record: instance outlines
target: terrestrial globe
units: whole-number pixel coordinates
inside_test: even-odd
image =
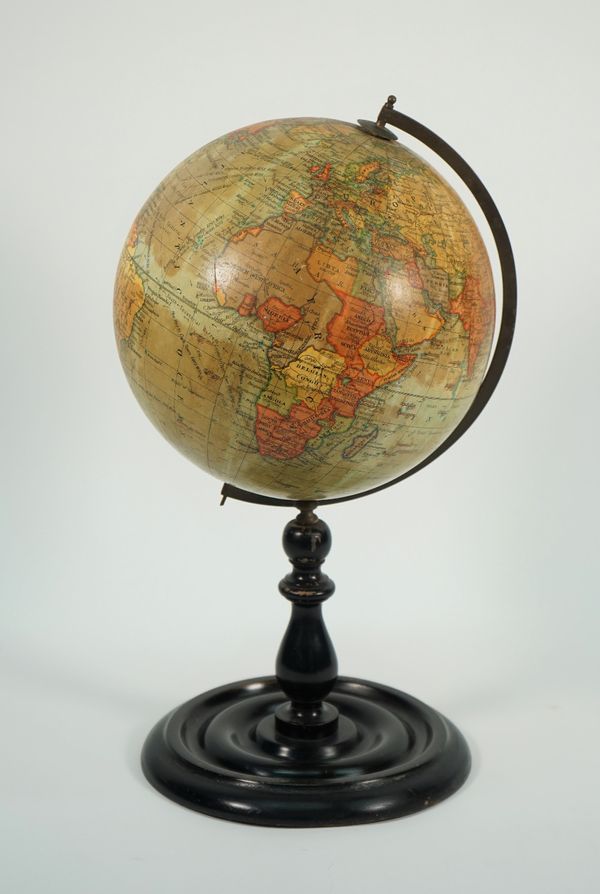
[[[293,118],[251,125],[216,139],[179,164],[154,191],[134,221],[120,259],[114,295],[114,319],[120,357],[132,389],[148,417],[173,445],[208,473],[241,489],[294,501],[332,499],[371,489],[406,472],[432,453],[465,416],[484,377],[494,333],[494,293],[492,273],[482,238],[461,198],[427,162],[400,143],[377,139],[356,125],[320,118]]]

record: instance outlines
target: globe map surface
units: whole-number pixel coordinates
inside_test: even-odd
[[[483,240],[462,200],[429,164],[401,144],[378,139],[350,124],[327,119],[301,118],[265,122],[236,130],[199,149],[171,172],[148,199],[133,224],[120,259],[115,287],[114,318],[120,357],[131,386],[144,411],[169,441],[199,466],[221,479],[254,492],[297,500],[335,498],[368,489],[402,474],[430,454],[458,424],[474,399],[486,369],[494,328],[493,279]]]

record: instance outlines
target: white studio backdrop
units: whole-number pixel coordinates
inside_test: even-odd
[[[599,64],[596,44],[600,18],[595,2],[332,2],[274,3],[26,2],[4,8],[1,40],[2,272],[2,618],[1,859],[6,892],[153,892],[198,886],[207,891],[278,892],[443,891],[554,894],[597,887],[599,701],[598,696],[598,350]],[[140,411],[120,369],[111,328],[113,274],[127,229],[140,206],[161,178],[193,149],[238,126],[269,118],[311,115],[344,119],[373,118],[390,91],[398,96],[397,108],[439,132],[475,168],[501,209],[515,250],[520,290],[517,336],[506,373],[486,412],[455,448],[409,481],[367,499],[322,510],[335,540],[325,567],[338,586],[324,613],[340,659],[340,672],[403,688],[449,715],[469,738],[475,765],[465,789],[436,809],[385,824],[329,830],[273,830],[230,824],[184,810],[158,795],[142,778],[137,759],[146,732],[168,708],[212,686],[271,671],[290,608],[275,586],[287,569],[279,538],[290,511],[229,502],[219,509],[220,483],[196,469],[162,440]]]

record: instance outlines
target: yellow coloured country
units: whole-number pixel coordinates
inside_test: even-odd
[[[392,354],[392,345],[390,339],[385,336],[378,335],[371,339],[362,346],[360,350],[360,354],[368,369],[380,376],[384,376],[393,370],[396,364],[396,361]]]
[[[296,388],[298,399],[304,401],[309,407],[313,408],[317,406],[325,395],[329,394],[338,375],[344,367],[344,359],[333,352],[317,350],[311,346],[299,355],[298,359],[290,363],[283,372],[288,386]]]

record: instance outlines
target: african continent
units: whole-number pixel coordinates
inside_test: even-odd
[[[121,361],[132,389],[149,419],[186,457],[217,478],[256,493],[299,501],[341,497],[370,489],[404,473],[428,456],[459,423],[474,399],[486,369],[494,331],[494,282],[485,246],[470,213],[454,190],[426,161],[399,143],[381,140],[348,123],[318,117],[268,121],[233,131],[196,151],[166,176],[134,220],[119,262],[114,295],[114,323]]]

